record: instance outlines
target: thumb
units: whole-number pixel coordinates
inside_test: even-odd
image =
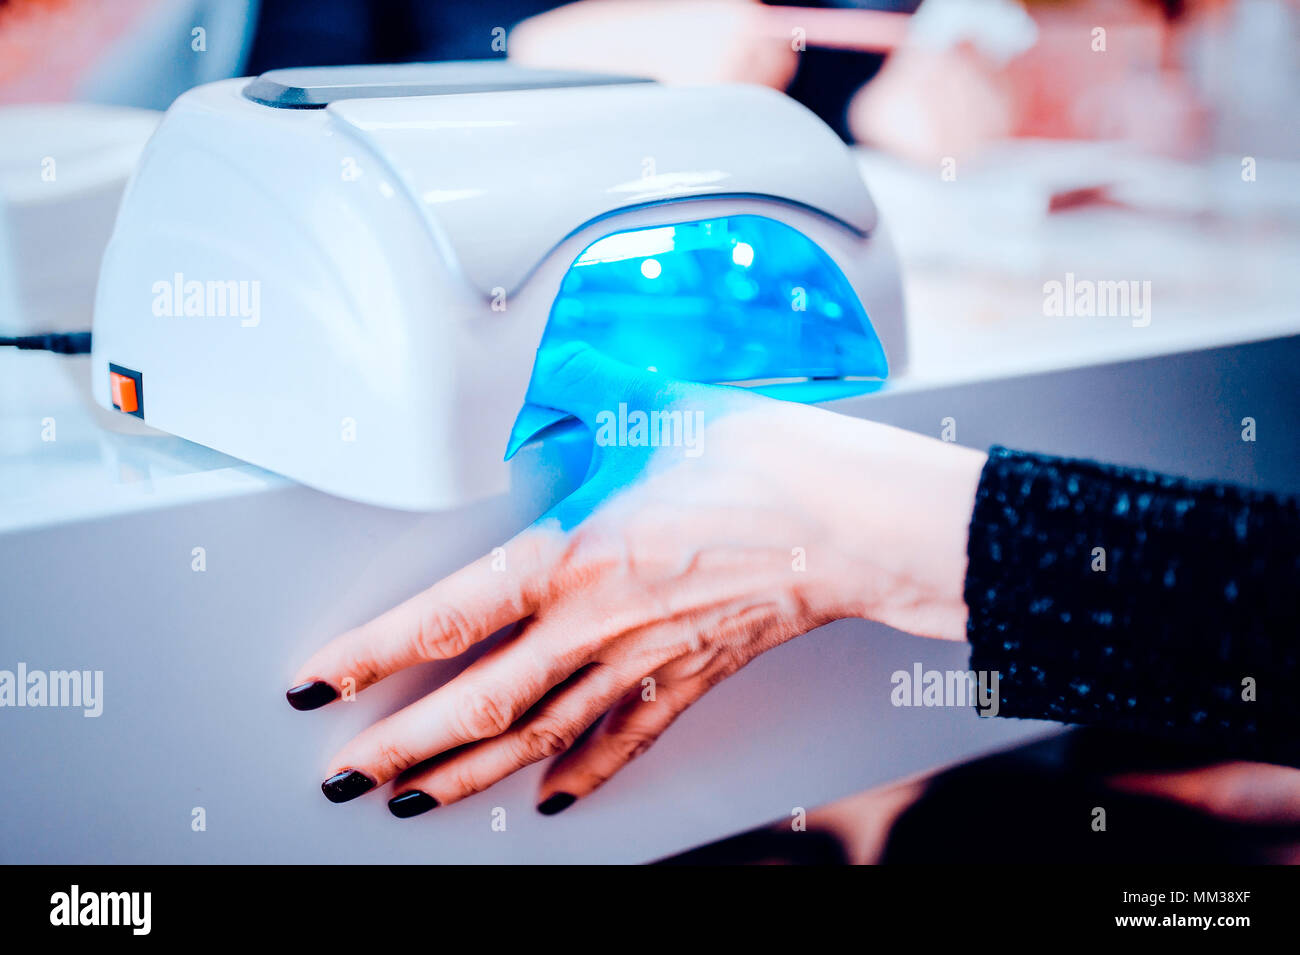
[[[570,416],[579,419],[594,431],[598,414],[623,402],[649,401],[660,395],[666,396],[673,381],[667,377],[628,365],[610,358],[584,342],[572,341],[557,346],[540,348],[523,406],[516,420],[506,452],[507,460],[525,444],[544,429]]]
[[[598,413],[632,397],[645,400],[667,387],[671,380],[664,376],[628,365],[607,356],[585,342],[573,341],[539,351],[526,399],[529,404],[565,412],[593,427]]]

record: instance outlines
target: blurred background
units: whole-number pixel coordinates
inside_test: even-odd
[[[561,6],[536,0],[0,0],[0,333],[86,329],[97,267],[121,188],[158,113],[193,84],[287,66],[507,57],[525,64],[639,74],[670,83],[750,82],[786,90],[852,143],[901,253],[911,314],[913,369],[921,378],[1050,368],[1098,356],[1145,355],[1295,332],[1292,304],[1300,293],[1300,2],[1285,0],[855,0],[771,4],[744,0],[585,0]],[[1152,323],[1137,330],[1125,322],[1044,321],[1044,285],[1067,275],[1152,283]],[[41,166],[63,158],[57,183]]]
[[[509,57],[529,63],[649,75],[666,82],[755,82],[781,88],[813,109],[846,138],[873,143],[919,161],[971,151],[1010,137],[1129,141],[1166,155],[1188,157],[1226,152],[1275,157],[1294,156],[1300,135],[1296,50],[1300,11],[1291,0],[929,0],[854,0],[765,4],[743,0],[588,0],[562,5],[533,0],[259,0],[3,0],[0,4],[0,103],[83,101],[162,109],[195,83],[287,66]]]

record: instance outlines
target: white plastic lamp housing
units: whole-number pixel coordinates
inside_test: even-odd
[[[124,198],[99,279],[94,326],[94,387],[98,402],[113,408],[110,366],[137,376],[138,414],[149,424],[346,498],[416,511],[447,508],[508,490],[509,471],[503,455],[560,282],[583,250],[614,232],[735,215],[762,215],[796,229],[828,254],[858,294],[895,374],[905,363],[905,333],[897,264],[856,166],[844,145],[812,114],[778,92],[748,85],[693,88],[468,63],[286,71],[200,86],[177,99],[148,145]]]

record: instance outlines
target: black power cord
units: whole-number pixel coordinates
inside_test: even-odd
[[[91,331],[70,333],[55,333],[9,337],[0,337],[0,346],[11,346],[23,350],[40,350],[69,355],[90,353],[91,349]]]

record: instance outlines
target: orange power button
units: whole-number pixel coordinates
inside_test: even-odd
[[[135,380],[125,375],[110,371],[110,382],[112,403],[117,409],[127,413],[135,413],[138,409],[138,400]]]

